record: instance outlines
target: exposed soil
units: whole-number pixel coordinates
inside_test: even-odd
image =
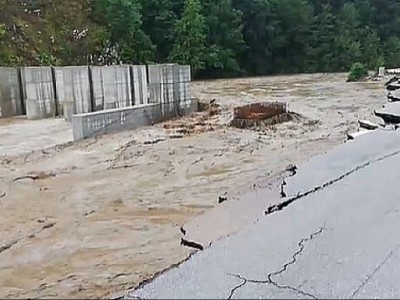
[[[108,135],[95,139],[53,147],[55,143],[69,142],[63,120],[43,121],[0,121],[0,208],[2,215],[0,222],[0,298],[92,298],[105,297],[132,287],[157,272],[185,258],[191,250],[180,245],[180,226],[205,211],[218,205],[219,196],[226,194],[227,198],[245,191],[258,181],[285,169],[288,164],[298,164],[314,155],[324,152],[345,140],[347,131],[358,129],[358,118],[366,119],[387,100],[383,82],[345,84],[346,74],[317,74],[198,82],[192,84],[192,95],[208,104],[201,112],[180,120],[176,120],[137,130]],[[251,103],[256,101],[281,101],[289,103],[289,109],[298,116],[282,124],[270,125],[254,130],[233,128],[230,124],[235,106]]]

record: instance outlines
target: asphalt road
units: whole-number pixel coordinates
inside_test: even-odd
[[[272,298],[400,298],[400,292],[400,207],[400,133],[379,131],[361,137],[340,147],[325,155],[317,157],[298,169],[298,173],[287,181],[286,189],[290,198],[285,198],[281,201],[293,200],[288,205],[264,217],[258,222],[194,255],[185,263],[159,276],[149,283],[128,294],[126,298],[190,299],[199,298],[243,299]]]

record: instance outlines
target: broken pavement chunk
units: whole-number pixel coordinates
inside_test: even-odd
[[[347,136],[349,140],[353,140],[357,138],[358,137],[371,132],[370,130],[360,130],[360,131],[352,133],[347,133]]]
[[[400,103],[394,102],[395,103],[390,103],[386,105],[383,109],[377,110],[375,111],[375,115],[383,119],[386,125],[387,124],[399,124],[400,122]]]
[[[369,130],[375,130],[379,128],[379,125],[367,120],[359,120],[358,122],[361,128],[363,128]]]
[[[387,97],[389,102],[395,102],[400,101],[400,90],[394,90],[389,92]]]
[[[389,81],[386,86],[386,89],[389,91],[394,91],[400,89],[400,84],[397,78],[395,78],[394,81]]]

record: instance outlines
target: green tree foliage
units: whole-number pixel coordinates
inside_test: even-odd
[[[334,63],[334,56],[333,49],[335,48],[336,26],[336,22],[335,16],[330,5],[326,5],[318,9],[319,13],[314,15],[311,26],[311,44],[308,59],[308,70],[312,72],[320,71],[325,72],[332,71],[336,71]]]
[[[358,81],[363,79],[368,75],[368,71],[367,67],[364,64],[357,62],[351,66],[347,81],[350,82]]]
[[[167,62],[170,51],[171,52],[174,40],[174,25],[178,18],[176,14],[173,10],[174,6],[172,0],[141,0],[141,4],[143,8],[143,31],[150,37],[152,42],[156,46],[155,58],[157,62]]]
[[[145,63],[151,61],[153,57],[153,52],[154,48],[148,35],[146,35],[142,29],[142,19],[140,3],[136,0],[106,0],[103,5],[104,13],[103,17],[105,22],[104,23],[109,34],[108,47],[116,50],[116,53],[118,62],[127,63]]]
[[[153,62],[158,63],[170,62],[191,64],[196,77],[232,76],[241,74],[258,75],[281,73],[347,71],[356,61],[373,70],[379,66],[400,67],[400,1],[396,0],[104,0],[0,0],[0,65],[12,66],[21,65],[68,65],[129,63],[133,64]]]
[[[270,2],[272,13],[274,17],[270,28],[271,36],[269,42],[272,52],[273,70],[282,73],[293,73],[302,72],[306,69],[304,62],[310,49],[309,45],[310,43],[311,29],[312,9],[306,0],[276,0]]]
[[[201,7],[200,0],[186,0],[182,17],[176,23],[175,28],[175,36],[174,45],[169,57],[171,61],[182,64],[190,64],[194,73],[205,68],[206,50],[206,31],[207,29],[205,19],[201,12]]]
[[[205,76],[210,77],[233,74],[239,72],[240,70],[238,59],[243,52],[245,44],[243,39],[241,22],[242,14],[240,11],[233,8],[231,0],[208,0],[203,1],[204,13],[206,17],[207,31],[208,29],[206,43],[207,48],[205,62],[206,60],[206,72],[203,72]]]

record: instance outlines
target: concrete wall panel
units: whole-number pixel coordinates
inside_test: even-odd
[[[18,69],[12,68],[0,67],[0,118],[9,117],[20,115],[23,113],[22,106],[20,91],[20,85],[18,73]]]
[[[59,107],[59,113],[67,117],[69,109],[72,109],[72,114],[90,113],[92,109],[90,91],[89,72],[87,66],[80,66],[78,67],[61,67],[55,68],[56,88],[57,96]]]
[[[181,65],[183,66],[179,66],[180,70],[180,77],[179,81],[182,89],[183,89],[181,101],[186,101],[184,102],[190,101],[192,97],[190,91],[191,73],[191,69],[190,65]]]
[[[175,65],[173,64],[164,64],[162,67],[162,83],[164,95],[163,98],[164,102],[166,105],[164,106],[166,110],[170,113],[176,112],[177,114],[176,108],[174,104],[174,70],[173,72]]]
[[[127,107],[132,105],[132,91],[129,66],[109,66],[101,67],[95,66],[91,67],[93,88],[93,94],[95,107],[94,110],[97,111],[104,109],[110,109]]]
[[[103,67],[99,66],[91,66],[89,67],[89,71],[91,74],[92,88],[93,96],[92,94],[93,100],[93,105],[94,103],[93,111],[99,111],[104,109],[104,94],[105,96],[104,90],[102,72]]]
[[[148,84],[149,92],[149,102],[152,103],[160,103],[164,102],[163,98],[163,94],[164,96],[162,81],[163,83],[162,76],[163,76],[162,71],[162,65],[148,65],[148,78],[149,86]]]
[[[56,105],[55,92],[52,71],[51,67],[25,67],[21,69],[21,76],[24,102],[26,106],[27,119],[39,119],[52,117],[56,117]]]
[[[131,70],[131,74],[133,85],[133,105],[148,104],[149,102],[147,75],[146,66],[144,65],[136,65],[134,66],[130,66]]]

